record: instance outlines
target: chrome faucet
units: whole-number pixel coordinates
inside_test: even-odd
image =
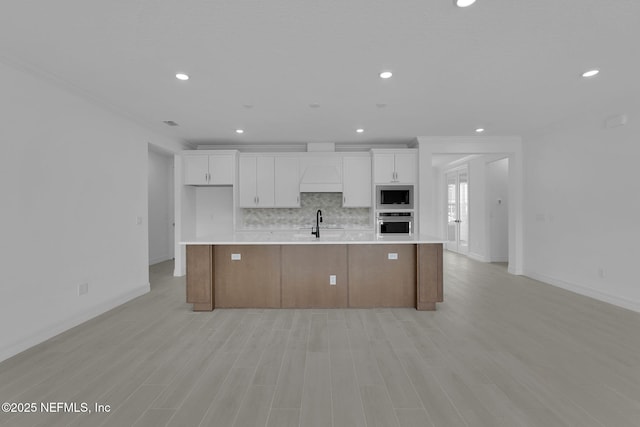
[[[315,231],[313,231],[313,226],[311,234],[315,235],[317,239],[318,238],[320,237],[320,227],[319,225],[322,221],[323,222],[322,216],[322,212],[319,208],[316,213],[316,224]]]

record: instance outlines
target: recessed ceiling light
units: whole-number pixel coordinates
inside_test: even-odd
[[[380,78],[385,79],[389,79],[393,75],[391,71],[384,71],[379,74],[379,76]]]
[[[169,126],[179,126],[176,121],[171,120],[167,120],[162,122]]]
[[[587,78],[597,76],[595,75],[599,74],[599,70],[597,69],[593,69],[583,73],[582,76],[583,77]]]
[[[476,0],[456,0],[455,3],[457,6],[462,8],[470,6],[475,3]]]
[[[251,104],[243,104],[243,106],[245,109],[249,109],[253,108],[253,105]]]
[[[244,130],[242,129],[237,129],[234,131],[238,134],[243,134],[244,132]]]
[[[388,105],[385,103],[377,103],[376,106],[378,108],[384,108]]]
[[[360,128],[356,129],[356,132],[359,133],[363,133],[364,131],[364,129]]]
[[[479,128],[475,129],[475,132],[477,133],[481,133],[485,131],[485,129],[483,128]]]
[[[312,108],[319,108],[320,106],[320,104],[316,103],[313,103],[309,104],[309,107]]]
[[[187,74],[181,73],[177,73],[175,76],[177,79],[185,81],[189,79],[189,76]]]

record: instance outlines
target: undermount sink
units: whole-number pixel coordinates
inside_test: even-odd
[[[321,229],[320,232],[320,239],[316,238],[311,232],[303,233],[294,233],[292,238],[298,239],[311,240],[315,240],[332,239],[341,237],[343,234],[342,232],[330,231],[325,230]]]

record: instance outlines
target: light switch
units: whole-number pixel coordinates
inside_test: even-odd
[[[329,282],[330,285],[336,285],[337,283],[336,275],[330,275]]]
[[[396,253],[388,253],[388,259],[391,260],[397,260],[398,258],[398,254]]]
[[[231,256],[231,260],[234,261],[241,260],[241,254],[239,253],[232,253]]]

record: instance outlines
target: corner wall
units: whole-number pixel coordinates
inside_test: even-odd
[[[2,240],[0,247],[0,324],[4,325],[0,339],[0,361],[5,359],[139,295],[149,292],[147,210],[147,142],[179,150],[182,144],[158,136],[98,106],[28,73],[0,64],[0,114],[2,121],[0,128],[1,153],[0,158],[0,233]],[[88,283],[88,293],[79,297],[78,286]]]
[[[539,135],[526,139],[524,146],[525,166],[525,234],[526,274],[536,279],[640,312],[640,282],[637,270],[640,234],[640,180],[636,174],[640,157],[640,110],[629,113],[629,121],[626,126],[609,129],[604,128],[605,115],[594,114],[564,123]]]

